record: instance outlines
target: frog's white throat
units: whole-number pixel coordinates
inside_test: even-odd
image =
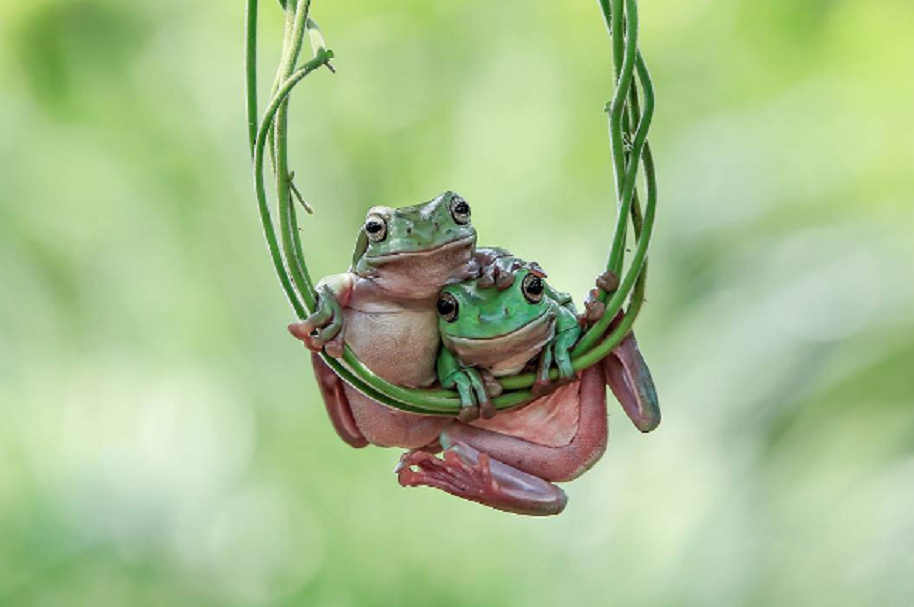
[[[541,352],[544,346],[552,340],[555,334],[555,321],[546,321],[542,315],[524,326],[508,334],[490,338],[478,339],[443,335],[446,347],[452,351],[467,365],[487,369],[496,377],[516,374],[524,369],[527,363]]]
[[[475,250],[475,235],[450,242],[435,248],[423,251],[397,253],[365,259],[360,264],[364,277],[369,279],[390,296],[398,299],[413,300],[424,300],[437,298],[439,292],[445,285],[458,281],[474,278],[475,265],[473,261]]]

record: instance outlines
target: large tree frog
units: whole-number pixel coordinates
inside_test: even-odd
[[[567,500],[564,491],[553,483],[573,480],[591,468],[603,455],[607,442],[606,384],[608,384],[638,428],[646,432],[656,427],[661,418],[653,381],[633,335],[629,333],[604,361],[581,372],[576,380],[521,408],[467,424],[455,422],[444,428],[438,440],[445,451],[442,459],[427,451],[413,451],[404,455],[396,471],[402,486],[432,486],[457,496],[506,511],[534,515],[552,515],[563,511]],[[563,375],[572,374],[568,351],[578,336],[560,296],[547,296],[548,287],[535,272],[521,270],[513,287],[502,290],[479,290],[473,281],[445,288],[439,300],[439,324],[448,353],[441,354],[438,371],[466,397],[485,398],[470,368],[474,366],[494,374],[511,373],[521,368],[537,356],[548,358],[551,350]]]
[[[370,209],[359,235],[350,271],[325,278],[318,284],[319,304],[315,313],[303,322],[290,325],[289,331],[315,352],[324,349],[331,356],[341,356],[345,342],[368,368],[387,381],[409,387],[428,387],[436,381],[435,361],[440,342],[436,306],[439,291],[447,284],[479,276],[479,264],[475,257],[476,233],[470,221],[470,206],[463,198],[448,191],[428,203],[400,208],[377,206]],[[433,442],[450,419],[405,413],[385,406],[363,395],[344,382],[315,354],[311,359],[327,410],[335,429],[348,444],[359,448],[368,444],[417,448]],[[501,255],[493,254],[496,265],[509,266],[509,261]]]

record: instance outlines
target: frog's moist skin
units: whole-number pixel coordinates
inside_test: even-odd
[[[373,207],[369,211],[359,236],[350,272],[325,278],[318,285],[319,309],[306,321],[290,325],[289,331],[315,352],[325,348],[328,355],[341,356],[344,342],[366,366],[385,380],[407,387],[428,387],[436,381],[435,361],[440,342],[435,304],[439,292],[446,284],[477,276],[480,269],[475,259],[476,232],[470,221],[470,208],[465,200],[453,192],[448,192],[427,203],[403,208]],[[405,413],[377,403],[346,384],[315,354],[312,358],[316,377],[331,420],[341,437],[350,445],[360,447],[370,444],[388,447],[420,448],[434,442],[450,419]]]
[[[445,452],[443,459],[426,452],[406,453],[398,469],[400,483],[406,486],[427,485],[499,509],[529,515],[549,515],[561,513],[566,503],[565,493],[552,482],[572,481],[600,460],[607,443],[606,383],[610,385],[624,407],[638,427],[647,432],[658,425],[660,417],[653,381],[631,333],[604,361],[583,371],[576,380],[518,410],[501,413],[495,418],[448,425],[438,439]],[[552,297],[530,298],[526,288],[531,282],[531,273],[521,269],[513,286],[502,291],[480,290],[473,281],[445,288],[439,301],[440,326],[446,348],[439,357],[439,376],[457,377],[473,373],[472,364],[496,375],[518,372],[531,358],[551,350],[564,361],[578,337],[577,320],[565,296],[550,290]],[[555,347],[563,333],[567,338],[559,347]],[[443,298],[449,305],[440,305]]]

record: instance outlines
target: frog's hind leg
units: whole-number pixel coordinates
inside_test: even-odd
[[[443,460],[424,450],[417,450],[405,454],[397,468],[399,482],[403,486],[430,486],[446,492],[452,495],[504,511],[533,516],[546,516],[560,514],[568,501],[562,489],[542,479],[497,461],[467,445],[458,443],[445,450]]]
[[[615,349],[601,361],[607,383],[630,419],[641,432],[647,433],[657,428],[661,420],[661,415],[657,393],[650,371],[639,349],[634,334],[630,332]]]
[[[607,439],[606,395],[603,369],[598,366],[585,371],[580,382],[542,399],[563,398],[577,399],[580,411],[574,436],[567,443],[557,446],[546,446],[503,433],[458,423],[451,424],[441,434],[440,441],[445,450],[443,460],[427,453],[413,452],[405,455],[397,469],[400,484],[406,486],[431,486],[457,496],[502,510],[526,515],[552,515],[560,513],[568,501],[562,490],[552,483],[571,480],[581,475],[598,461],[605,450]],[[538,406],[535,400],[529,407]]]
[[[575,479],[595,465],[605,452],[608,436],[608,427],[605,382],[603,370],[599,365],[584,371],[579,381],[527,406],[532,408],[547,403],[552,399],[577,399],[578,413],[574,434],[565,442],[552,446],[535,442],[500,432],[462,424],[452,424],[445,429],[440,438],[441,443],[446,449],[456,444],[465,444],[519,470],[552,482],[565,482]]]
[[[317,381],[328,415],[335,430],[342,440],[354,448],[361,448],[367,446],[369,442],[360,430],[354,418],[349,401],[344,389],[344,383],[336,374],[321,358],[319,354],[312,352],[312,364]]]

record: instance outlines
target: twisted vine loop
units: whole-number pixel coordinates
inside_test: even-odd
[[[615,76],[614,98],[606,105],[613,159],[617,206],[617,217],[606,269],[622,277],[617,290],[612,293],[599,292],[599,300],[605,304],[605,314],[586,332],[572,351],[574,369],[579,371],[597,363],[614,349],[631,329],[644,303],[648,250],[656,213],[657,189],[654,163],[647,137],[654,110],[654,93],[650,76],[638,46],[638,0],[598,0],[611,37]],[[257,90],[257,32],[258,0],[246,0],[246,79],[247,115],[257,203],[267,245],[278,279],[298,319],[305,319],[314,311],[317,297],[303,251],[292,197],[295,192],[288,166],[288,103],[291,92],[305,77],[323,67],[332,69],[333,52],[326,47],[322,34],[310,14],[311,0],[279,0],[285,15],[283,50],[270,98],[263,115],[258,117]],[[347,346],[341,360],[321,354],[323,360],[345,381],[374,400],[401,410],[430,415],[456,416],[460,409],[460,397],[454,391],[405,388],[385,381],[367,368]],[[498,410],[504,410],[529,402],[535,377],[530,373],[500,379],[504,393],[492,400]],[[264,172],[265,151],[269,150],[275,181],[279,236],[267,196]],[[625,243],[630,222],[635,239],[631,260],[625,268]],[[313,57],[299,65],[305,34],[309,39]],[[638,194],[639,167],[642,171],[646,200],[643,211]],[[607,335],[610,323],[628,301],[622,321]]]

